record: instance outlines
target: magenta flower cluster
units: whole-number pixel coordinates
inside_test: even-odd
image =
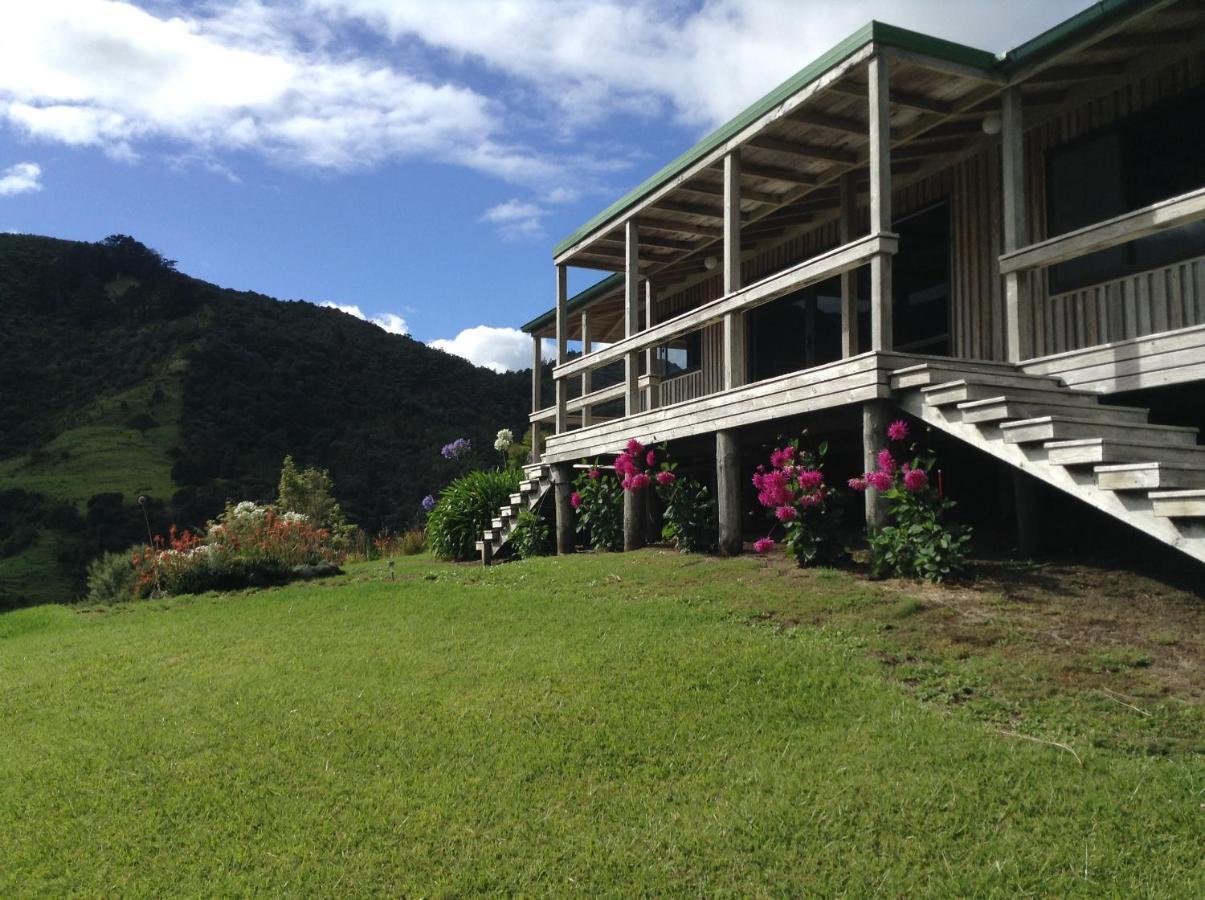
[[[877,468],[858,477],[852,478],[848,481],[848,486],[855,491],[865,491],[868,487],[882,493],[891,490],[899,477],[905,491],[915,493],[924,489],[928,484],[928,474],[924,469],[912,467],[909,463],[900,464],[895,458],[890,447],[885,447],[879,451],[876,457]],[[909,432],[907,422],[898,419],[887,427],[886,434],[891,442],[902,442],[908,438]]]
[[[615,458],[614,467],[617,475],[621,480],[623,491],[634,492],[647,488],[654,478],[658,484],[665,486],[671,484],[676,480],[676,476],[672,470],[664,467],[659,471],[655,471],[658,465],[656,450],[644,447],[637,439],[631,439],[621,453]],[[591,470],[590,477],[595,479],[597,470]]]
[[[770,455],[770,467],[758,466],[752,479],[760,504],[770,510],[777,522],[791,530],[790,526],[799,520],[804,509],[822,506],[828,498],[829,492],[825,484],[824,473],[792,445],[776,448]],[[773,539],[765,537],[754,543],[756,553],[766,554],[777,545]]]

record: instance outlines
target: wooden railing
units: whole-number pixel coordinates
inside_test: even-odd
[[[1205,219],[1205,187],[1031,245],[999,256],[1000,271],[1002,275],[1052,266],[1133,241],[1161,231]]]
[[[697,398],[703,395],[703,370],[696,370],[663,380],[656,388],[659,392],[659,406],[664,406]]]
[[[876,256],[896,253],[899,238],[894,234],[882,233],[865,236],[798,264],[729,294],[657,324],[645,330],[616,342],[603,349],[582,356],[555,367],[553,374],[556,379],[568,378],[624,358],[628,355],[662,344],[722,320],[729,313],[743,312],[792,292],[862,266]]]

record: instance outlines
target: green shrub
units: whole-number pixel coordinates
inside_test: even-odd
[[[86,598],[89,603],[104,604],[134,600],[137,584],[137,574],[129,553],[106,553],[92,562],[88,567],[86,580],[87,590]]]
[[[403,555],[416,555],[425,551],[427,547],[427,540],[425,531],[421,528],[413,528],[404,533],[398,541],[398,550]]]
[[[708,488],[696,480],[677,475],[676,464],[663,463],[662,470],[656,477],[657,491],[664,504],[662,537],[683,553],[706,550],[713,542],[715,515],[715,503]]]
[[[475,543],[497,515],[501,507],[509,502],[509,496],[518,491],[520,472],[513,470],[500,471],[473,471],[451,482],[442,492],[428,519],[426,536],[430,548],[439,558],[451,560],[467,560],[476,556]]]
[[[575,502],[577,509],[577,531],[595,551],[617,551],[622,549],[623,535],[623,495],[621,483],[614,473],[595,464],[592,468],[579,475],[575,482]]]
[[[550,535],[549,527],[543,517],[524,508],[519,514],[510,542],[515,554],[521,559],[525,559],[546,554],[548,550]]]

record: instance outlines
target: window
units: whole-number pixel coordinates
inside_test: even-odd
[[[701,366],[702,331],[696,331],[672,341],[658,348],[657,355],[663,377],[671,377],[697,369]]]
[[[1205,164],[1199,150],[1205,138],[1205,90],[1197,90],[1129,118],[1110,130],[1092,135],[1047,153],[1047,198],[1049,233],[1053,237],[1204,186]],[[1051,293],[1062,293],[1205,254],[1205,223],[1193,223],[1051,267],[1049,276]]]

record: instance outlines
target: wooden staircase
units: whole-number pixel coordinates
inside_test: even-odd
[[[548,466],[536,464],[524,466],[524,478],[520,483],[518,492],[509,496],[509,503],[501,507],[498,516],[492,520],[490,529],[485,530],[475,545],[484,565],[489,565],[510,539],[521,510],[535,511],[551,486],[551,473]]]
[[[1026,374],[1010,363],[951,360],[934,361],[894,370],[891,382],[897,404],[908,413],[1162,541],[1205,563],[1205,447],[1197,445],[1197,429],[1149,423],[1149,410],[1108,404],[1096,394],[1068,389],[1058,378]]]

